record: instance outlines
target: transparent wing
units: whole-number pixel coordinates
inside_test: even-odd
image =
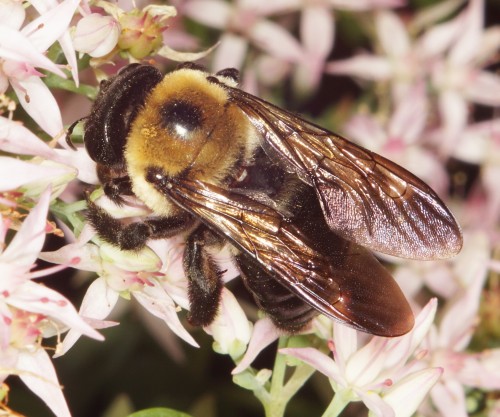
[[[197,216],[210,227],[229,238],[237,247],[250,255],[279,282],[323,314],[363,331],[384,336],[396,336],[408,332],[413,327],[413,314],[403,294],[388,272],[378,262],[370,252],[359,246],[339,238],[338,247],[332,248],[332,256],[326,256],[313,249],[310,241],[292,222],[277,211],[247,196],[234,193],[209,184],[179,179],[167,180],[159,175],[154,181],[156,188],[186,210]]]
[[[301,179],[315,188],[329,227],[342,237],[374,250],[401,257],[417,259],[437,259],[452,256],[462,248],[462,238],[461,231],[453,216],[433,190],[422,181],[400,166],[341,137],[241,90],[227,87],[231,98],[247,115],[263,138],[263,147],[268,155],[284,166],[288,171],[297,173]]]

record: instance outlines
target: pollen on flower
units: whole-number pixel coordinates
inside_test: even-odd
[[[53,234],[56,236],[60,237],[64,237],[64,232],[56,226],[56,223],[51,221],[47,221],[45,229],[45,232],[48,234]]]
[[[11,98],[4,94],[0,94],[0,115],[7,111],[9,120],[12,120],[14,112],[15,111],[17,106],[15,101],[11,99]]]

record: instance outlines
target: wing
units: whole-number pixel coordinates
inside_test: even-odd
[[[417,259],[436,259],[449,257],[459,252],[462,246],[461,231],[454,218],[435,192],[422,181],[403,168],[383,157],[356,145],[341,137],[302,119],[267,102],[236,88],[227,87],[232,100],[239,106],[262,136],[264,149],[269,156],[283,165],[288,171],[297,173],[301,179],[315,188],[329,227],[342,237],[374,250],[401,257]]]
[[[159,191],[199,218],[210,227],[229,238],[237,247],[250,255],[282,284],[322,313],[362,331],[385,336],[396,336],[408,332],[413,326],[413,314],[403,294],[390,275],[367,250],[345,240],[333,257],[325,256],[313,249],[307,237],[287,218],[272,208],[250,198],[209,184],[180,179],[169,180],[157,174],[153,182]]]

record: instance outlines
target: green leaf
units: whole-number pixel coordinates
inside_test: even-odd
[[[129,415],[128,417],[191,417],[190,415],[182,412],[167,408],[152,408],[148,409],[142,410]]]

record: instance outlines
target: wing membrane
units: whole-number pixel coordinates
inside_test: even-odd
[[[248,116],[263,138],[263,148],[289,171],[297,173],[301,179],[315,188],[329,227],[342,237],[374,250],[397,256],[416,259],[436,259],[449,257],[457,253],[462,245],[461,231],[453,216],[432,189],[405,169],[383,157],[358,146],[339,136],[321,128],[250,94],[238,89],[227,87],[232,98]]]
[[[158,190],[168,196],[186,210],[200,218],[210,227],[225,235],[238,247],[250,255],[279,282],[324,314],[360,330],[384,336],[394,336],[406,333],[413,325],[413,314],[401,291],[390,275],[366,249],[339,238],[338,248],[331,248],[333,255],[328,257],[314,250],[308,238],[288,219],[274,209],[245,195],[237,194],[210,184],[180,179],[165,180],[157,177],[155,184]]]

